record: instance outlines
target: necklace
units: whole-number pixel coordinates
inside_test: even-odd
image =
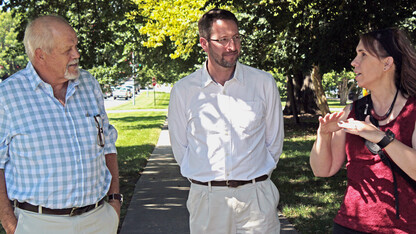
[[[382,121],[388,118],[391,113],[395,103],[396,99],[398,95],[399,89],[397,89],[395,96],[391,105],[386,114],[382,116],[377,115],[377,114],[374,110],[374,108],[371,108],[371,116],[375,118],[378,121]],[[372,102],[370,98],[371,103],[372,105]]]

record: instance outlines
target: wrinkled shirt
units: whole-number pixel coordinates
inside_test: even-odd
[[[114,127],[109,124],[100,87],[95,78],[88,71],[80,70],[80,77],[73,81],[69,81],[64,106],[54,97],[52,87],[41,79],[36,72],[33,66],[29,61],[27,67],[0,83],[0,168],[4,169],[8,196],[12,200],[16,200],[55,209],[74,207],[79,207],[92,204],[104,197],[110,186],[111,178],[110,172],[106,166],[105,154],[116,153],[115,143],[117,138],[117,132]],[[103,127],[105,138],[105,146],[101,147],[97,143],[98,130],[94,119],[94,115],[100,115],[103,121]]]
[[[182,176],[205,182],[215,180],[250,180],[265,174],[270,174],[277,165],[282,150],[284,134],[283,127],[283,118],[280,97],[276,84],[272,75],[263,71],[237,63],[233,78],[227,81],[223,86],[213,81],[207,70],[205,65],[200,69],[177,82],[172,89],[169,107],[168,118],[169,132],[174,156],[180,167]]]

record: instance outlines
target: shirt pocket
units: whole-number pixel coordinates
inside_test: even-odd
[[[250,134],[254,130],[260,127],[264,119],[264,109],[262,101],[252,101],[236,100],[231,106],[231,110],[232,116],[231,118],[236,129],[239,129],[240,132]]]
[[[204,103],[206,104],[197,105],[197,108],[191,108],[188,118],[188,131],[190,131],[191,135],[196,136],[200,136],[200,137],[209,135],[213,135],[222,134],[226,126],[226,121],[223,114],[219,112],[218,107],[209,103]]]

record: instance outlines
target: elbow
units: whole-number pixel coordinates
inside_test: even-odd
[[[314,176],[317,177],[331,177],[332,175],[328,173],[319,172],[313,171]]]
[[[317,177],[330,177],[335,173],[331,173],[331,171],[327,169],[319,168],[317,168],[311,165],[311,168],[314,176]]]

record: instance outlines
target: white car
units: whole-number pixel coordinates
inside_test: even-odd
[[[126,87],[119,87],[114,90],[113,95],[114,99],[120,98],[124,98],[125,100],[129,100],[127,99],[132,97],[132,95],[131,90]]]

